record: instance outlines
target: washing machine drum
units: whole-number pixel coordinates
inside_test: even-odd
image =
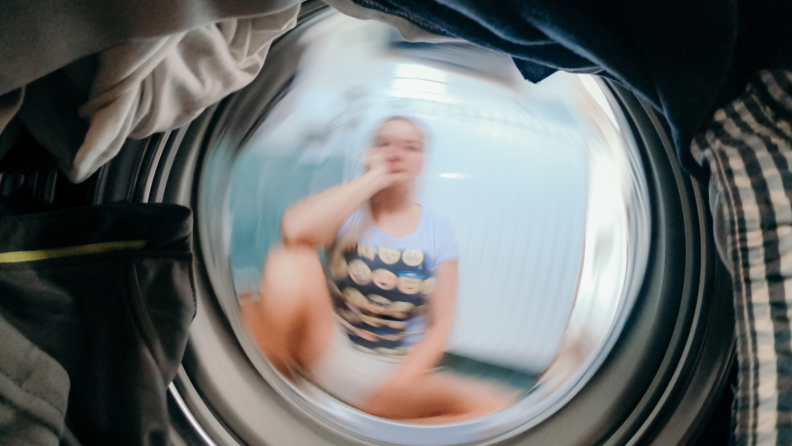
[[[169,390],[173,425],[188,444],[281,446],[375,444],[437,445],[488,444],[571,446],[645,444],[678,445],[694,442],[721,395],[732,359],[733,320],[730,281],[714,250],[705,191],[678,168],[664,119],[622,87],[594,77],[558,73],[537,85],[523,81],[508,57],[463,43],[423,44],[406,42],[385,25],[353,20],[318,4],[305,4],[296,28],[273,43],[263,70],[251,85],[213,106],[186,127],[140,141],[129,141],[117,158],[103,168],[92,187],[94,203],[122,201],[179,203],[195,210],[195,288],[198,308],[181,370]],[[272,368],[248,333],[240,311],[240,299],[255,294],[269,250],[278,243],[283,210],[298,199],[359,176],[376,127],[389,116],[406,116],[422,128],[426,138],[422,174],[415,192],[417,201],[451,223],[459,256],[459,280],[454,323],[438,373],[454,373],[472,381],[486,381],[520,392],[516,402],[499,411],[459,423],[421,425],[389,421],[361,412],[309,382],[288,382]],[[387,355],[399,349],[360,344],[366,353]]]

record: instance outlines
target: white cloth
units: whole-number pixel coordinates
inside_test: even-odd
[[[91,126],[71,166],[61,166],[73,182],[78,182],[83,180],[116,154],[127,137],[142,138],[158,132],[178,127],[194,119],[207,107],[230,93],[248,85],[260,71],[271,43],[277,37],[295,26],[299,5],[275,14],[251,18],[228,20],[164,38],[143,42],[132,42],[104,51],[99,58],[99,71],[91,89],[89,102],[80,108],[80,115],[90,120]]]
[[[289,8],[269,14],[254,17],[224,20],[162,37],[131,41],[104,50],[96,57],[95,75],[88,89],[87,102],[79,108],[79,116],[88,121],[88,127],[83,140],[75,152],[73,145],[74,126],[64,125],[63,116],[68,123],[77,111],[48,111],[46,98],[35,105],[39,110],[20,114],[23,120],[37,121],[28,126],[31,132],[55,157],[61,169],[72,182],[81,182],[116,155],[127,138],[141,138],[184,125],[196,117],[207,107],[250,83],[260,71],[272,41],[295,26],[300,4],[294,4]],[[0,125],[15,111],[10,106],[0,110]],[[53,104],[63,104],[58,98],[53,98]],[[72,137],[61,137],[58,132]]]

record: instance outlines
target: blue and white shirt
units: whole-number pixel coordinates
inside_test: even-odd
[[[453,226],[444,218],[422,206],[419,224],[413,233],[403,237],[395,237],[384,233],[373,222],[357,239],[350,239],[351,230],[365,224],[365,211],[361,209],[352,214],[340,227],[336,240],[337,245],[330,256],[328,269],[331,294],[336,314],[356,348],[371,353],[390,355],[404,355],[423,337],[425,330],[424,317],[428,301],[435,287],[438,266],[443,262],[459,260]]]

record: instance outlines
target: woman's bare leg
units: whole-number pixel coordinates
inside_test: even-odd
[[[463,421],[490,414],[513,404],[516,400],[518,392],[508,390],[504,387],[473,379],[456,376],[449,373],[440,372],[429,374],[416,381],[411,387],[411,391],[400,395],[374,401],[361,409],[376,416],[397,421],[422,424],[437,424]]]
[[[333,311],[322,268],[316,252],[308,247],[275,248],[270,254],[263,274],[260,300],[243,299],[241,306],[242,317],[254,340],[273,366],[286,376],[290,376],[288,365],[294,363],[307,370],[329,344],[333,334]],[[418,380],[410,391],[395,398],[381,400],[361,409],[374,415],[405,422],[430,424],[449,423],[475,418],[501,409],[514,402],[515,397],[502,388],[479,381],[459,377],[446,373],[430,373]]]
[[[254,340],[273,366],[283,374],[289,377],[288,364],[296,364],[307,370],[328,345],[333,333],[333,312],[321,264],[315,250],[307,247],[274,248],[269,255],[262,278],[261,298],[257,300],[244,300],[241,305],[242,317]]]

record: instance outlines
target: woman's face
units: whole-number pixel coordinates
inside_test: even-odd
[[[370,150],[370,155],[382,155],[387,162],[391,172],[404,172],[415,178],[420,175],[423,163],[424,137],[423,132],[411,122],[402,120],[394,120],[384,123],[377,131],[372,148]]]

